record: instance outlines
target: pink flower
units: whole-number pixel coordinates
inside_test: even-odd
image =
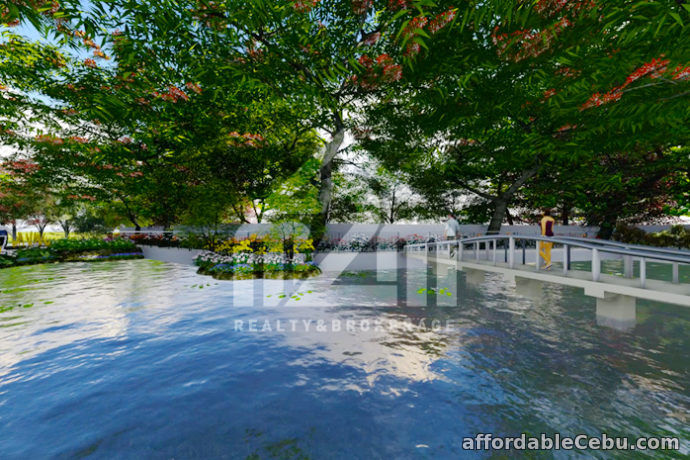
[[[453,10],[448,10],[438,15],[430,22],[429,27],[430,32],[433,34],[437,32],[451,22],[455,17],[457,13]]]
[[[49,135],[39,135],[35,138],[37,142],[50,144],[53,145],[61,145],[65,142],[60,138],[55,136]]]
[[[318,4],[320,0],[298,0],[293,3],[293,7],[297,12],[304,13],[308,13]]]
[[[190,90],[196,93],[196,94],[200,94],[202,91],[201,87],[197,84],[191,82],[187,82],[185,86]]]
[[[414,37],[417,33],[417,29],[423,29],[426,25],[428,23],[428,19],[425,17],[415,17],[409,22],[403,31],[403,36],[407,39]]]
[[[687,78],[690,77],[690,66],[684,67],[684,69],[682,65],[678,65],[674,71],[672,78],[675,80],[689,79]]]
[[[408,57],[413,57],[419,53],[421,49],[419,43],[413,42],[407,45],[404,55]]]
[[[544,93],[542,100],[543,101],[547,100],[557,94],[557,90],[553,88],[546,90]]]
[[[410,0],[389,0],[389,8],[392,10],[400,9],[404,9],[408,8],[408,1]]]

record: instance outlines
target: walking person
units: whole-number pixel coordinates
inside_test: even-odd
[[[444,228],[444,240],[457,240],[460,236],[460,226],[457,220],[454,215],[449,213],[446,220]],[[454,247],[451,246],[449,250],[449,255],[451,258],[455,256],[455,252]]]
[[[554,237],[553,228],[556,220],[551,215],[551,210],[545,209],[540,224],[542,236],[550,237]],[[546,270],[550,269],[552,265],[551,258],[551,251],[553,246],[553,242],[540,241],[539,247],[540,247],[539,253],[545,263],[545,268]]]
[[[455,215],[448,213],[444,228],[444,240],[453,240],[457,239],[460,234],[460,225],[454,216]]]

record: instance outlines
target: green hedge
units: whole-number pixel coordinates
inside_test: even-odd
[[[58,262],[95,261],[131,259],[141,258],[144,256],[134,243],[126,239],[102,239],[93,238],[89,239],[66,239],[56,240],[46,247],[36,247],[20,249],[10,255],[0,255],[0,268],[6,268],[14,266],[38,264],[43,263]]]
[[[129,239],[121,238],[107,239],[92,238],[88,239],[62,239],[51,242],[49,249],[54,252],[61,253],[70,253],[101,250],[132,251],[136,250],[136,244]]]
[[[662,247],[690,248],[690,232],[686,230],[684,226],[680,225],[673,225],[670,229],[659,232],[651,233],[646,232],[638,228],[619,224],[614,232],[613,239],[624,243]]]

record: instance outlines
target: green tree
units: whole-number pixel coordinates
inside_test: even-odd
[[[312,231],[318,236],[323,233],[331,209],[334,168],[344,142],[346,132],[355,122],[350,117],[374,89],[395,82],[401,77],[402,67],[393,61],[385,51],[385,44],[394,41],[400,24],[414,15],[409,2],[367,1],[346,2],[331,0],[317,1],[297,1],[285,3],[253,0],[248,11],[246,2],[234,1],[203,3],[204,9],[200,14],[209,28],[222,31],[225,48],[248,50],[241,58],[243,65],[241,71],[261,81],[293,105],[306,105],[309,110],[302,116],[302,122],[307,129],[318,129],[328,133],[321,156],[317,180],[318,184],[320,208],[312,223]]]
[[[555,171],[537,178],[525,193],[525,203],[532,208],[560,208],[561,217],[579,216],[589,225],[600,226],[599,237],[607,239],[611,237],[617,223],[634,224],[671,216],[679,205],[673,193],[684,187],[682,171],[687,170],[690,163],[688,156],[682,149],[671,148],[666,150],[650,151],[635,151],[618,154],[602,154],[572,169]]]
[[[179,34],[179,28],[196,29],[194,15],[184,8],[174,10],[180,14],[173,30],[159,21],[169,17],[170,10],[154,8],[147,10],[145,5],[120,5],[119,17],[108,16],[101,24],[102,48],[85,31],[69,28],[65,33],[69,38],[80,37],[87,48],[93,51],[95,57],[84,60],[62,55],[59,71],[25,83],[23,89],[49,98],[46,104],[37,96],[30,102],[43,110],[39,132],[30,127],[11,141],[32,151],[33,158],[40,164],[43,183],[66,188],[73,196],[89,201],[116,201],[137,228],[142,218],[167,228],[195,204],[190,199],[203,184],[222,182],[224,186],[215,188],[237,203],[261,204],[277,186],[314,153],[315,139],[311,131],[300,125],[296,107],[283,102],[254,81],[243,78],[227,68],[240,53],[196,54],[193,44],[206,51],[213,37],[197,35],[172,42],[162,38]],[[144,28],[137,26],[140,13],[152,19]],[[128,34],[115,31],[117,25],[127,26]],[[20,37],[15,37],[18,43],[28,43]],[[20,71],[15,81],[21,82]]]
[[[567,171],[602,155],[619,155],[634,151],[654,151],[687,142],[688,101],[687,40],[682,40],[689,13],[684,6],[672,1],[640,5],[636,8],[612,3],[536,1],[532,2],[462,2],[458,7],[459,20],[445,33],[437,33],[424,50],[415,54],[401,87],[367,108],[368,131],[362,144],[389,167],[410,175],[413,186],[429,197],[466,189],[491,204],[492,214],[488,231],[497,233],[511,203],[539,175],[556,170]],[[435,29],[428,17],[419,23],[429,36]]]
[[[368,221],[391,224],[401,220],[412,219],[418,215],[422,204],[420,197],[413,193],[404,177],[398,174],[392,174],[381,165],[374,161],[363,159],[355,169],[336,175],[333,218],[337,221],[345,222],[352,221]]]

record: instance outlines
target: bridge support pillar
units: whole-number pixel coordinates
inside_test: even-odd
[[[444,276],[448,275],[449,268],[451,268],[451,266],[447,264],[438,262],[433,262],[432,266],[434,273],[438,276]]]
[[[461,269],[465,274],[465,278],[467,283],[474,285],[481,285],[485,280],[485,271],[466,268]]]
[[[596,319],[598,325],[609,327],[617,330],[626,331],[632,329],[636,323],[636,298],[630,296],[609,294],[608,293],[603,297],[596,298]]]
[[[540,301],[543,297],[543,290],[544,284],[542,281],[518,277],[515,278],[516,293],[521,296],[526,297],[534,301]]]

